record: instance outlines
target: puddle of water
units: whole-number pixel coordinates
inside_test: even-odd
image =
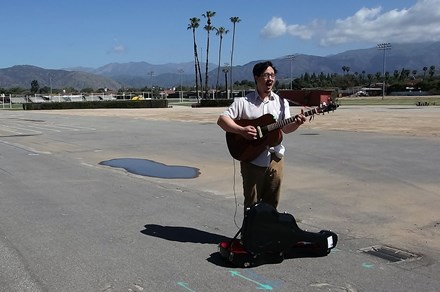
[[[100,162],[99,164],[118,168],[122,168],[129,172],[134,174],[152,177],[170,179],[186,179],[195,178],[199,176],[200,172],[198,168],[189,167],[185,166],[181,166],[167,165],[150,160],[145,159],[129,158],[119,158]]]

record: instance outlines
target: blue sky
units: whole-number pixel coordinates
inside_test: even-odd
[[[271,59],[293,54],[305,54],[325,56],[353,49],[375,47],[377,43],[388,42],[395,43],[433,41],[440,41],[440,0],[308,0],[276,0],[272,1],[222,0],[164,0],[160,1],[146,0],[2,0],[0,24],[0,69],[18,65],[33,65],[49,69],[59,69],[79,66],[97,68],[109,63],[144,62],[155,64],[189,62],[193,60],[192,32],[187,29],[190,17],[199,17],[201,26],[197,31],[197,39],[202,59],[206,58],[206,31],[202,29],[206,22],[202,14],[208,11],[217,12],[212,21],[212,26],[229,28],[229,33],[224,35],[221,64],[230,62],[232,34],[232,24],[229,19],[235,15],[242,20],[237,24],[233,65],[242,65],[254,60]],[[211,32],[209,62],[218,63],[218,36]]]

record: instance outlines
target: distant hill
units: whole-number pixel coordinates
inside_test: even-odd
[[[322,72],[326,74],[330,73],[345,74],[342,70],[342,66],[348,66],[350,69],[349,73],[353,74],[356,72],[360,74],[365,70],[365,74],[375,74],[379,71],[382,75],[383,65],[383,52],[374,47],[373,48],[353,50],[325,57],[321,57],[308,55],[297,55],[292,64],[292,76],[299,76],[306,72],[319,74]],[[439,69],[440,49],[440,42],[432,42],[430,43],[408,44],[392,44],[391,50],[386,50],[385,69],[392,75],[395,69],[399,71],[403,69],[416,70],[421,74],[423,67],[429,67],[433,65]],[[282,57],[272,61],[279,71],[280,76],[290,76],[290,61]],[[251,70],[249,66],[247,69]]]
[[[140,88],[146,86],[176,87],[180,85],[189,86],[194,85],[194,62],[155,65],[144,62],[130,62],[128,63],[111,63],[96,69],[79,67],[60,70],[51,70],[30,66],[14,66],[10,68],[0,69],[0,87],[7,88],[17,86],[29,88],[32,80],[36,79],[41,86],[49,86],[49,73],[52,77],[52,84],[53,88],[73,87],[79,89],[90,87],[96,89],[105,87],[112,89],[123,87],[129,87]],[[383,52],[374,47],[364,49],[352,50],[333,55],[323,57],[304,54],[297,54],[292,63],[292,77],[298,77],[305,73],[343,74],[342,66],[349,66],[349,74],[359,73],[374,74],[382,72],[383,60]],[[422,73],[423,67],[436,66],[439,70],[440,50],[440,41],[414,44],[392,44],[391,50],[386,51],[386,70],[391,74],[396,70],[409,69]],[[233,81],[253,80],[252,71],[253,66],[261,60],[256,60],[246,64],[233,67]],[[283,56],[271,60],[277,68],[279,79],[290,79],[290,60]],[[217,78],[217,64],[209,64],[209,82],[211,86],[215,85]],[[221,71],[219,78],[219,84],[224,85],[224,75]],[[202,64],[202,75],[204,79],[204,64]],[[183,70],[182,74],[178,74],[178,70]]]
[[[292,77],[300,77],[303,73],[330,74],[334,73],[343,74],[342,66],[347,66],[350,68],[349,73],[353,74],[356,72],[360,74],[365,70],[365,74],[375,74],[379,71],[382,75],[383,65],[383,52],[374,47],[365,49],[352,50],[334,55],[324,57],[302,54],[297,54],[292,62]],[[392,44],[391,50],[386,50],[386,70],[391,74],[396,70],[408,69],[411,70],[417,70],[418,74],[422,73],[424,67],[436,66],[438,71],[440,68],[440,42],[428,42],[430,43],[407,44]],[[233,77],[234,81],[249,80],[253,80],[252,71],[253,66],[262,60],[257,60],[241,66],[234,66],[233,71]],[[283,56],[276,59],[271,60],[278,71],[278,79],[286,79],[290,78],[290,60],[286,58],[288,56]],[[210,77],[212,81],[216,75],[216,71],[212,71]],[[220,77],[221,84],[224,84],[224,78]]]
[[[127,63],[111,63],[93,70],[89,70],[88,72],[112,78],[127,87],[135,87],[137,88],[146,86],[150,87],[156,85],[169,88],[179,86],[182,78],[182,85],[189,85],[194,83],[194,62],[178,63],[171,63],[160,65],[156,65],[145,62],[131,62]],[[210,70],[217,67],[213,64],[209,64]],[[205,68],[205,63],[201,63],[201,66],[203,73]],[[178,73],[180,69],[183,70],[183,74]]]
[[[85,72],[76,71],[58,70],[44,69],[39,67],[27,65],[18,65],[8,68],[0,69],[0,87],[7,88],[15,87],[30,88],[31,83],[33,80],[37,80],[40,87],[46,87],[61,88],[72,87],[77,89],[90,88],[96,89],[101,88],[106,88],[114,90],[118,89],[122,86],[119,82],[107,77]]]

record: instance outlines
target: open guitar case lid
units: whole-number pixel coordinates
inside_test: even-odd
[[[263,202],[257,202],[245,211],[242,227],[231,240],[221,242],[218,247],[222,257],[235,266],[242,267],[251,267],[269,263],[280,263],[286,258],[291,258],[301,256],[326,256],[337,244],[338,236],[334,232],[327,230],[322,230],[319,232],[311,232],[300,229],[297,225],[294,216],[288,213],[279,213],[275,208],[268,204]]]

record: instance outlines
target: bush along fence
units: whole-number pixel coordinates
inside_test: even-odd
[[[50,103],[23,103],[23,110],[51,110],[74,109],[79,109],[118,108],[168,108],[168,100],[164,99],[158,99],[156,100],[137,100],[123,101],[119,100],[105,101],[74,102]]]

